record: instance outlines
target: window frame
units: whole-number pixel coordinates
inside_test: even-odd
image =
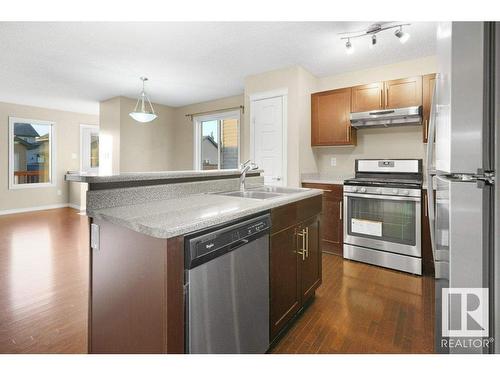
[[[193,170],[203,170],[201,164],[201,133],[202,135],[201,126],[202,122],[209,121],[218,121],[229,119],[237,119],[237,130],[238,138],[237,142],[238,152],[238,157],[237,164],[239,167],[241,160],[241,110],[233,110],[229,111],[219,112],[197,116],[193,116],[194,140],[193,149]],[[218,134],[219,138],[218,147],[218,166],[217,170],[222,170],[221,167],[220,149],[223,136],[223,132],[219,122],[218,125]]]
[[[56,184],[54,176],[54,171],[56,171],[56,123],[53,121],[29,119],[19,117],[9,116],[9,128],[8,147],[9,153],[8,164],[8,172],[9,190],[13,190],[31,188],[37,188],[56,187]],[[49,145],[49,153],[50,157],[49,170],[49,182],[16,184],[14,182],[14,123],[33,123],[50,126]]]
[[[92,168],[89,164],[88,168],[83,164],[85,164],[83,156],[84,156],[84,148],[90,155],[91,149],[90,151],[91,144],[84,144],[84,133],[86,129],[90,129],[92,135],[95,130],[100,138],[99,131],[99,125],[80,124],[80,156],[79,154],[80,162],[80,172],[89,173],[99,173],[99,167]],[[100,159],[99,162],[100,165]]]

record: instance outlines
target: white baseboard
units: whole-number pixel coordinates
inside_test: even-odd
[[[0,215],[5,215],[19,213],[35,211],[54,209],[59,208],[70,207],[76,209],[80,211],[80,206],[75,205],[66,203],[59,203],[61,204],[57,204],[38,206],[32,207],[20,208],[5,210],[0,210]]]
[[[77,205],[78,204],[69,203],[67,206],[71,208],[75,209],[79,211],[85,211],[85,209],[82,210],[81,206]]]

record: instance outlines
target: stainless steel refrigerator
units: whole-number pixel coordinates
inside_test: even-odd
[[[498,310],[500,285],[498,280],[499,268],[498,243],[500,239],[498,212],[499,193],[494,182],[495,163],[498,166],[498,129],[500,89],[500,25],[489,22],[447,22],[439,24],[437,34],[437,58],[438,68],[431,112],[427,161],[428,206],[436,277],[436,351],[443,353],[483,353],[500,352],[500,343],[495,344],[495,339],[500,340]],[[487,294],[486,325],[480,324],[477,328],[487,332],[487,336],[453,336],[454,343],[461,340],[465,343],[480,338],[488,341],[476,346],[461,345],[450,347],[450,337],[444,335],[443,328],[457,327],[466,328],[471,316],[467,314],[468,294],[455,304],[452,296],[442,293],[444,288],[488,288]]]

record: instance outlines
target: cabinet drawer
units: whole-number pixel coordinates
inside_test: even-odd
[[[322,209],[322,195],[317,196],[305,199],[279,207],[273,208],[271,211],[271,222],[272,220],[271,234],[275,233],[292,226],[301,221],[321,213]]]

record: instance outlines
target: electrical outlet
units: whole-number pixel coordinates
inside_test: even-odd
[[[77,154],[76,153],[72,153],[71,156],[72,159],[75,160],[77,159]]]
[[[62,195],[62,191],[61,190],[57,190],[57,195],[60,195],[58,196]]]
[[[331,157],[330,162],[331,167],[335,167],[337,164],[336,159],[335,157]]]

